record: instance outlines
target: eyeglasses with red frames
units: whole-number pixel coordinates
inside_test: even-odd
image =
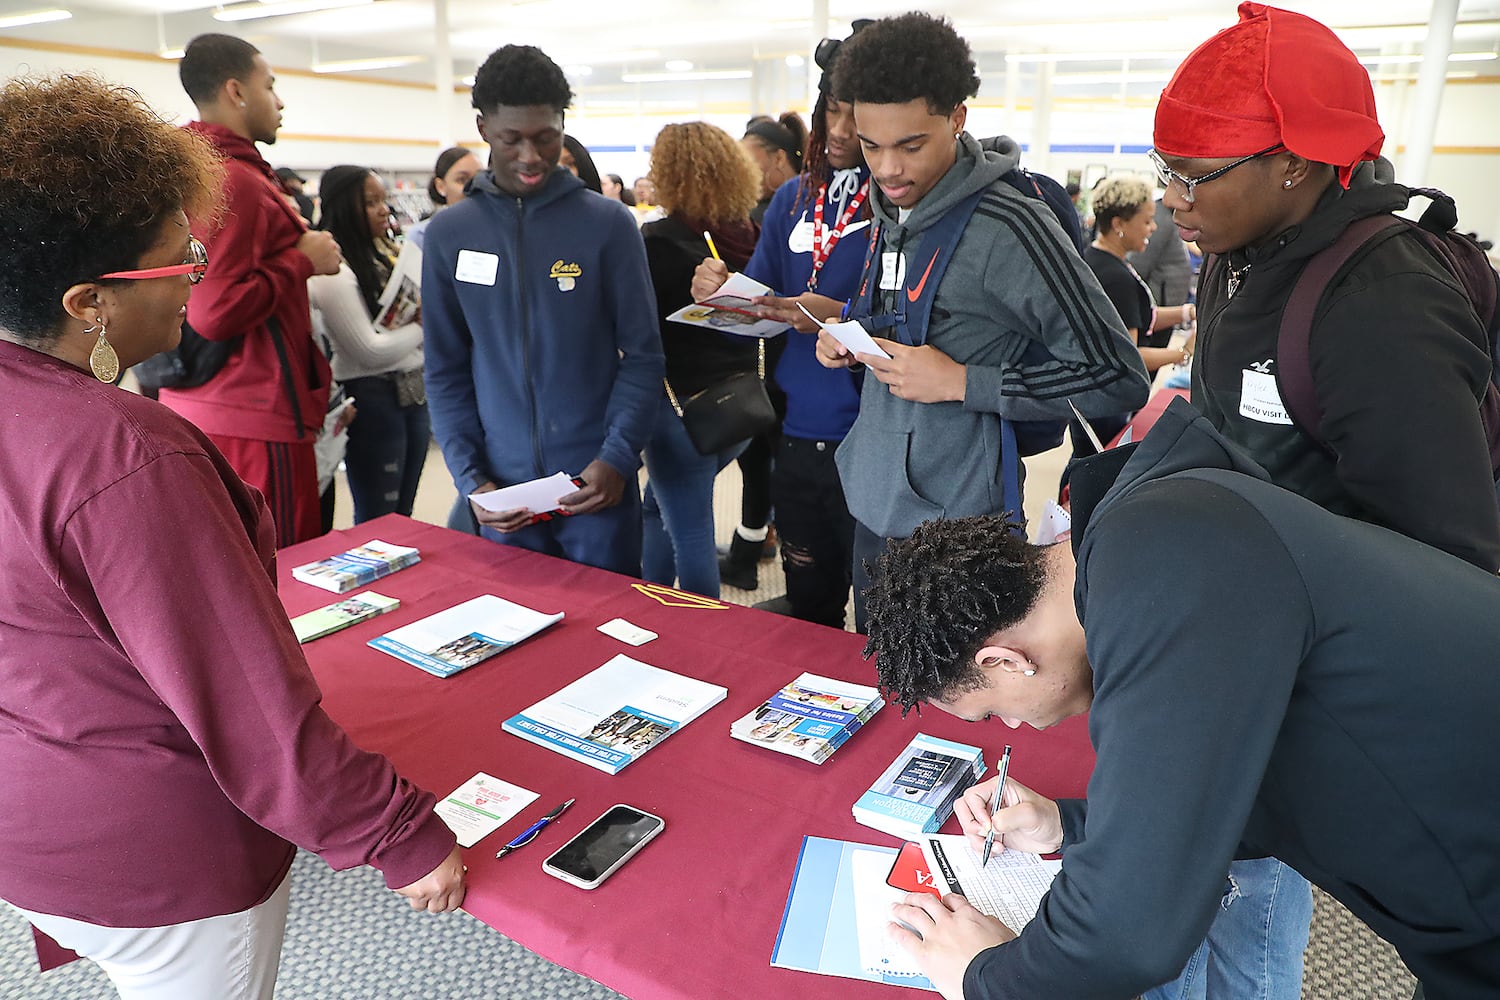
[[[191,284],[197,285],[205,275],[208,264],[208,257],[206,249],[196,237],[190,235],[188,259],[181,264],[152,268],[121,271],[100,275],[101,279],[123,279],[134,280],[187,275]]]

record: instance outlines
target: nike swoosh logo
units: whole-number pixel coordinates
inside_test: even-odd
[[[929,277],[937,256],[940,252],[941,248],[935,251],[920,280],[914,288],[909,288],[906,293],[909,303],[915,303],[921,296],[926,283]]]

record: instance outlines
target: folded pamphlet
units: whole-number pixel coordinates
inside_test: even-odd
[[[305,643],[331,634],[390,611],[400,606],[400,600],[367,591],[290,619],[299,643]]]
[[[446,678],[471,667],[536,634],[564,618],[564,613],[545,614],[492,595],[483,595],[397,629],[370,641],[369,645],[437,676]]]
[[[344,593],[367,584],[420,561],[419,549],[394,545],[377,540],[372,540],[364,544],[327,558],[292,568],[293,579],[336,593]]]

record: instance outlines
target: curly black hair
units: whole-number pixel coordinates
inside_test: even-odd
[[[195,36],[187,45],[179,65],[179,78],[186,93],[196,106],[203,107],[213,102],[224,83],[231,79],[244,79],[254,71],[254,57],[260,52],[253,44],[235,36],[216,33]]]
[[[1015,534],[1016,522],[1004,515],[926,521],[908,539],[892,542],[876,563],[866,598],[869,634],[864,656],[876,654],[879,683],[905,712],[915,705],[936,699],[945,701],[983,684],[983,677],[973,660],[988,638],[1023,621],[1036,604],[1047,578],[1045,551]]]
[[[933,114],[947,114],[979,91],[979,80],[969,44],[957,33],[947,19],[913,11],[899,16],[884,18],[856,33],[841,46],[833,68],[833,90],[840,98],[856,103],[901,104],[924,98]]]
[[[549,106],[562,115],[570,105],[574,95],[562,69],[540,49],[530,45],[507,45],[491,53],[477,71],[471,94],[471,105],[483,115],[492,112],[500,107]]]
[[[99,275],[138,267],[139,258],[158,241],[164,220],[181,208],[201,224],[215,220],[221,204],[222,164],[210,145],[197,134],[166,122],[133,90],[90,76],[63,76],[13,79],[0,87],[0,329],[40,345],[53,341],[64,318],[61,297],[74,284],[97,281],[103,284],[127,279],[100,279]]]

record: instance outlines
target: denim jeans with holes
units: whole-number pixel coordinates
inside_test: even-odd
[[[1221,907],[1204,942],[1195,951],[1176,980],[1143,993],[1142,1000],[1300,1000],[1304,950],[1307,943],[1313,905],[1310,885],[1303,877],[1274,858],[1232,862]]]

